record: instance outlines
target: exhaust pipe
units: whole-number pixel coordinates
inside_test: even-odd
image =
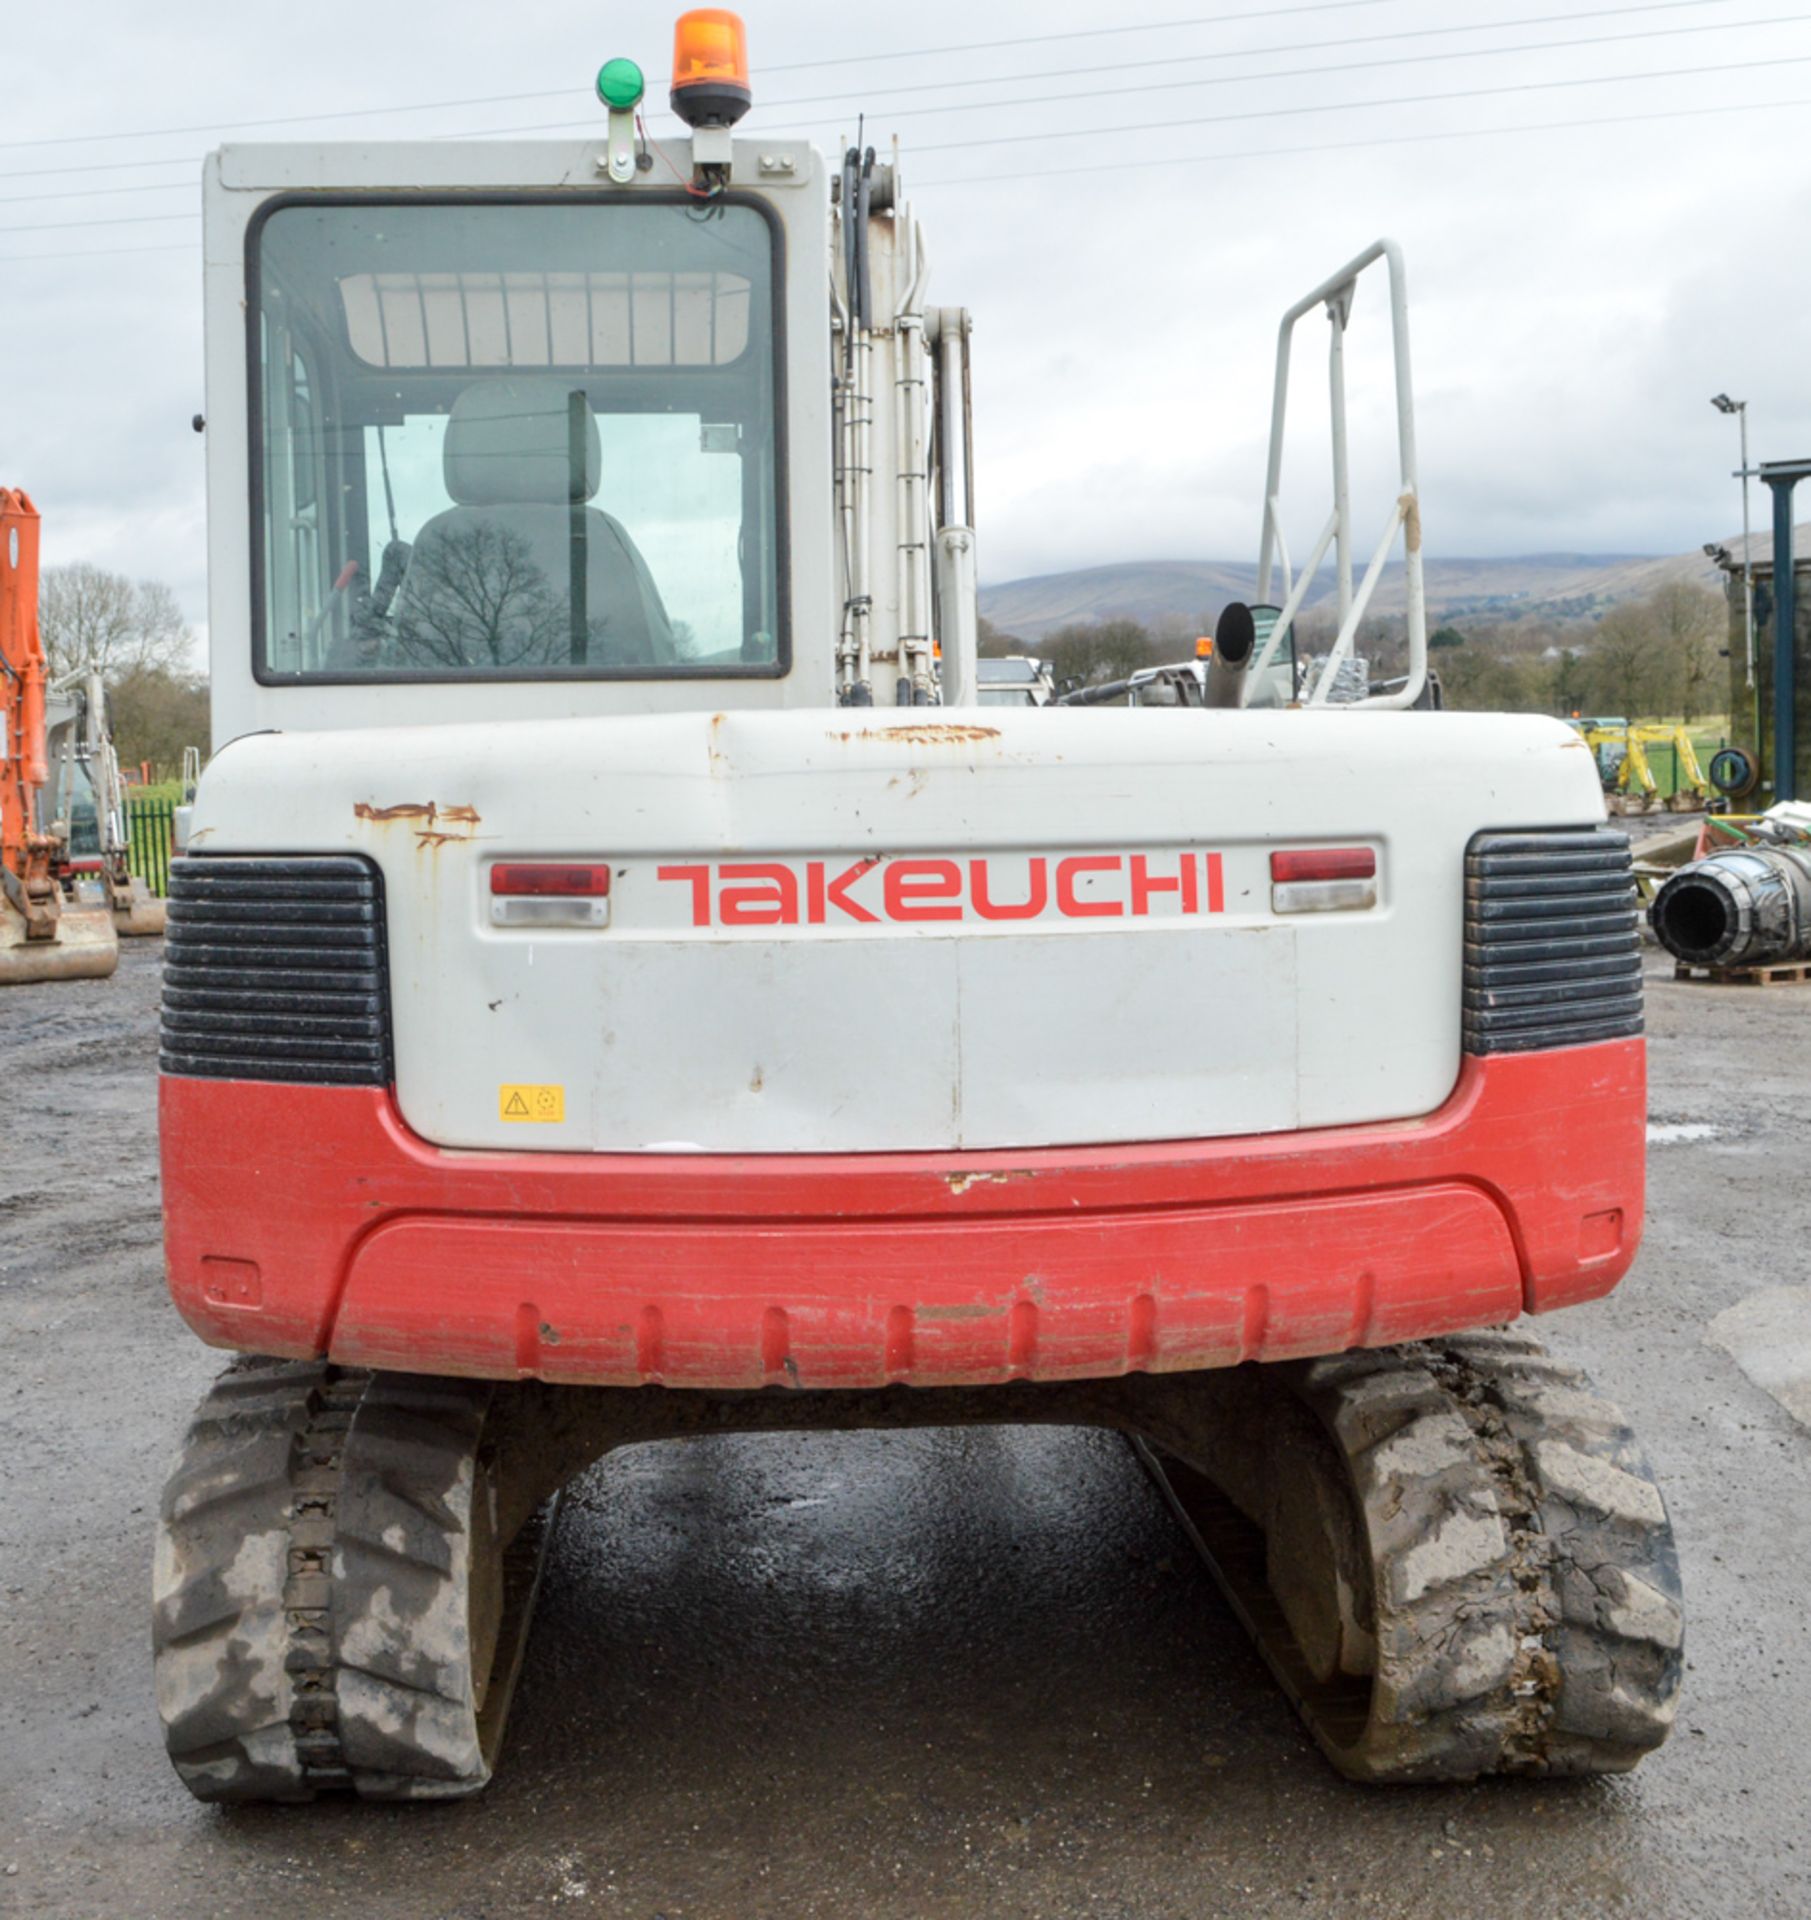
[[[1256,645],[1256,625],[1250,606],[1234,601],[1225,606],[1216,624],[1213,651],[1206,664],[1203,689],[1203,705],[1212,708],[1238,708],[1244,704],[1247,671],[1253,659]]]
[[[1743,967],[1811,960],[1811,852],[1782,848],[1755,847],[1722,851],[1681,869],[1660,888],[1649,910],[1650,925],[1661,945],[1680,962],[1701,967]]]

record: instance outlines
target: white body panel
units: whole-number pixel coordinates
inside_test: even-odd
[[[234,743],[210,767],[194,815],[195,852],[367,853],[385,874],[399,1103],[414,1129],[444,1146],[525,1150],[792,1152],[1017,1147],[1248,1134],[1419,1116],[1449,1094],[1460,1062],[1464,846],[1479,829],[1583,825],[1602,816],[1591,754],[1570,728],[1542,718],[1465,715],[1051,710],[939,717],[841,709],[614,717],[263,736]],[[610,925],[596,929],[502,930],[489,923],[490,863],[541,857],[610,862]],[[1269,851],[1320,844],[1377,849],[1380,904],[1365,911],[1282,917],[1271,911]],[[792,878],[757,883],[794,902],[791,924],[724,924],[720,876],[700,926],[695,879],[659,870],[722,863],[783,868]],[[1053,899],[1037,921],[984,920],[974,911],[968,861],[986,857],[997,901],[1029,899],[1030,862],[1041,859]],[[899,902],[955,901],[956,920],[887,919],[888,862],[955,861],[960,899],[915,868]],[[1179,873],[1181,856],[1220,856],[1217,911],[1201,866],[1195,913],[1157,889],[1130,911],[1130,857],[1152,878]],[[563,1088],[564,1120],[526,1126],[501,1118],[499,1090],[519,1083]],[[811,924],[812,862],[831,880],[864,859],[879,863],[843,890],[872,920],[832,904]],[[1064,872],[1071,913],[1056,906],[1060,862],[1118,861]]]
[[[1586,825],[1603,813],[1595,765],[1578,735],[1551,720],[1462,715],[975,707],[963,315],[924,305],[924,256],[904,204],[847,227],[821,158],[802,142],[736,141],[729,187],[764,199],[782,229],[775,297],[786,532],[771,575],[791,666],[773,677],[258,678],[253,670],[248,311],[292,389],[293,305],[252,302],[245,248],[258,208],[285,194],[631,200],[693,173],[688,143],[662,143],[651,170],[610,186],[602,127],[593,141],[228,148],[210,161],[206,188],[211,621],[216,757],[198,794],[189,846],[198,854],[366,854],[384,873],[397,1100],[420,1136],[456,1150],[793,1153],[1012,1148],[1246,1135],[1420,1116],[1442,1104],[1460,1068],[1464,848],[1480,829]],[[610,895],[566,928],[492,915],[491,867],[539,858],[609,865]],[[1279,913],[1268,864],[1273,849],[1362,846],[1376,855],[1376,893],[1345,912]],[[271,526],[321,547],[327,467],[306,504],[287,478],[272,487]],[[950,645],[944,709],[893,701],[935,696],[928,649],[938,631]],[[842,246],[863,235],[871,257],[852,283]],[[508,365],[536,366],[533,325]],[[350,416],[382,441],[382,407]],[[479,371],[470,333],[452,367]]]

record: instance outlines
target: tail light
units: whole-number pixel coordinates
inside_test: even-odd
[[[489,869],[490,923],[502,927],[600,927],[609,926],[610,867],[606,864],[539,862],[497,862]]]
[[[1377,859],[1374,849],[1356,847],[1275,851],[1270,856],[1273,910],[1278,915],[1367,909],[1377,905]]]

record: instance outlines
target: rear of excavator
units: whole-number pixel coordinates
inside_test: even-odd
[[[1324,1749],[1354,1778],[1408,1780],[1625,1768],[1665,1737],[1681,1652],[1676,1571],[1661,1501],[1620,1415],[1503,1322],[1603,1295],[1634,1259],[1641,1216],[1644,1094],[1639,959],[1627,836],[1593,824],[1594,772],[1563,729],[1472,719],[1052,712],[981,727],[795,716],[527,723],[435,743],[459,799],[418,806],[388,745],[354,735],[245,743],[218,758],[195,817],[209,851],[177,863],[163,1037],[169,1281],[186,1318],[210,1342],[273,1354],[227,1375],[200,1415],[167,1505],[159,1583],[160,1683],[178,1765],[204,1795],[468,1792],[490,1773],[483,1703],[507,1696],[545,1531],[504,1547],[572,1474],[623,1443],[698,1432],[1008,1420],[1103,1424],[1130,1434]],[[1518,755],[1528,829],[1469,832],[1438,804],[1478,764]],[[837,1017],[881,994],[912,1005],[910,1029],[851,1048]],[[1260,797],[1265,830],[1165,845],[1164,818],[1247,818]],[[280,1584],[225,1591],[255,1514]],[[832,857],[789,851],[800,820],[866,824]],[[1329,728],[1351,728],[1344,779],[1311,793]],[[265,1681],[248,1696],[223,1650],[250,1643]],[[636,788],[659,766],[663,805],[637,824]],[[446,1727],[405,1755],[429,1692]],[[1409,764],[1392,736],[1436,723]],[[1064,812],[1076,779],[1093,794],[1087,822]]]
[[[1192,707],[1140,710],[977,702],[965,315],[924,305],[924,250],[893,167],[853,149],[834,173],[802,142],[731,140],[749,86],[738,26],[714,10],[681,22],[673,96],[693,138],[648,143],[630,63],[605,67],[606,139],[554,146],[229,149],[209,164],[210,442],[212,521],[215,754],[173,875],[160,1089],[169,1285],[191,1327],[238,1358],[199,1408],[163,1502],[156,1565],[157,1699],[180,1776],[206,1800],[459,1797],[491,1777],[562,1487],[621,1445],[707,1433],[1050,1421],[1107,1427],[1131,1439],[1325,1753],[1354,1779],[1412,1781],[1626,1769],[1666,1737],[1682,1663],[1678,1576],[1663,1504],[1622,1416],[1510,1322],[1606,1295],[1640,1240],[1645,1082],[1634,881],[1584,742],[1556,721],[1415,711],[1427,649],[1401,255],[1380,242],[1291,310],[1331,319],[1334,396],[1360,274],[1384,266],[1395,331],[1401,483],[1371,569],[1358,578],[1338,415],[1335,509],[1300,573],[1282,555],[1280,419],[1266,489],[1259,601]],[[1395,542],[1407,593],[1408,674],[1358,713],[1333,701]],[[1284,641],[1331,552],[1341,630],[1315,679],[1299,685]]]

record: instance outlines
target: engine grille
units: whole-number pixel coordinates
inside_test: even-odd
[[[210,856],[176,859],[171,866],[160,1042],[160,1068],[171,1075],[327,1084],[384,1085],[390,1080],[390,1018],[381,873],[358,857],[253,858]]]
[[[1627,833],[1601,827],[1574,831],[1488,832],[1473,837],[1466,854],[1466,908],[1463,1030],[1465,1051],[1476,1054],[1530,1051],[1638,1035],[1644,1030],[1637,896]]]

